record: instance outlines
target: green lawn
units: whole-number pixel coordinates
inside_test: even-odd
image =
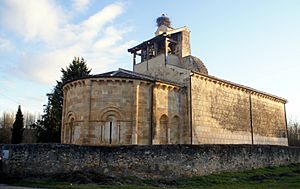
[[[293,164],[293,165],[277,167],[272,167],[242,172],[230,172],[206,176],[172,180],[143,180],[133,177],[118,179],[108,178],[98,179],[98,183],[88,184],[71,184],[71,181],[67,182],[63,182],[58,180],[48,179],[6,179],[7,183],[12,185],[49,188],[66,189],[85,189],[108,188],[174,188],[212,188],[217,189],[240,188],[253,189],[258,188],[282,188],[286,189],[291,188],[300,188],[300,164]],[[79,175],[79,176],[91,178],[91,182],[95,182],[91,175]]]

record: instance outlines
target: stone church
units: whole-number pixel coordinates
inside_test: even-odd
[[[172,144],[255,144],[288,145],[285,105],[287,101],[282,98],[239,84],[209,75],[204,63],[198,58],[191,55],[190,40],[190,33],[187,27],[173,29],[168,18],[163,15],[157,19],[158,28],[154,37],[128,50],[133,56],[133,71],[121,69],[76,80],[65,83],[63,87],[64,96],[61,139],[62,143],[84,145],[139,145]]]

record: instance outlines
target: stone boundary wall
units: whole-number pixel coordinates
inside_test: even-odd
[[[141,178],[171,178],[197,176],[226,171],[235,171],[272,166],[285,165],[293,163],[300,163],[300,148],[283,146],[257,145],[163,145],[141,146],[114,146],[110,147],[104,146],[84,146],[57,144],[22,144],[18,145],[0,145],[0,149],[7,154],[9,151],[9,157],[3,161],[2,171],[9,176],[15,176],[30,177],[50,176],[62,174],[69,174],[75,171],[92,171],[102,175],[115,177],[134,176]]]

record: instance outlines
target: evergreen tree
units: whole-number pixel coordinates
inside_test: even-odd
[[[71,64],[65,69],[61,68],[62,75],[61,80],[56,82],[57,83],[52,92],[52,93],[47,94],[48,100],[47,105],[44,105],[44,114],[42,115],[42,119],[37,122],[37,123],[33,125],[37,130],[37,138],[38,142],[45,142],[49,143],[51,142],[60,143],[61,137],[61,122],[62,114],[63,98],[63,94],[62,87],[65,82],[72,80],[78,79],[90,75],[91,69],[87,68],[86,61],[82,58],[80,59],[75,57]]]
[[[61,71],[62,73],[61,82],[58,82],[60,85],[65,82],[76,79],[85,77],[86,76],[90,75],[91,69],[88,68],[86,62],[83,58],[80,59],[75,57],[71,64],[64,70],[62,67]]]
[[[23,115],[21,110],[21,106],[19,104],[18,110],[16,114],[15,121],[13,125],[12,131],[12,135],[11,142],[13,144],[17,144],[22,142],[22,140],[24,128]]]

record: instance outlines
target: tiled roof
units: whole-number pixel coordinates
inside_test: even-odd
[[[138,79],[152,81],[156,80],[152,77],[147,75],[141,74],[134,72],[122,69],[118,69],[120,70],[108,72],[100,74],[95,75],[91,76],[96,78],[103,77],[118,77],[125,78]]]
[[[119,70],[113,71],[108,72],[94,75],[87,76],[82,78],[68,81],[63,84],[64,85],[70,82],[77,80],[91,78],[116,78],[114,77],[120,78],[124,78],[142,80],[151,81],[153,82],[158,81],[163,82],[181,87],[183,87],[183,84],[171,81],[164,79],[153,77],[148,75],[142,74],[127,70],[119,68]]]

